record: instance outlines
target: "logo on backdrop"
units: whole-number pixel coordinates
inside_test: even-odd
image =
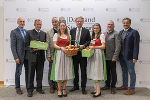
[[[138,62],[141,64],[150,64],[150,60],[139,60]]]
[[[94,8],[83,8],[83,11],[86,12],[93,12],[94,10]]]
[[[60,11],[63,12],[67,12],[71,11],[71,8],[60,8]]]
[[[117,0],[120,1],[129,1],[127,0]]]
[[[31,1],[32,2],[39,1],[37,0],[26,0],[30,2]]]
[[[27,8],[16,8],[16,11],[19,12],[27,12]]]
[[[17,18],[5,18],[5,22],[9,22],[12,23],[17,22]]]
[[[140,12],[140,8],[129,8],[129,12]]]
[[[140,18],[140,21],[143,22],[150,22],[150,18]]]
[[[41,12],[49,12],[49,8],[38,8],[38,11]]]
[[[15,0],[4,0],[7,2],[13,2],[17,0]]]
[[[117,8],[106,8],[106,12],[117,12]]]

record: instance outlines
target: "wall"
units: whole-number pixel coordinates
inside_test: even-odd
[[[149,54],[150,48],[150,32],[149,28],[150,24],[150,12],[149,14],[150,6],[150,0],[5,0],[4,5],[4,13],[5,11],[4,18],[4,38],[2,42],[0,42],[0,43],[4,42],[4,53],[4,57],[1,58],[4,59],[4,66],[5,70],[4,77],[5,85],[13,85],[14,81],[15,63],[11,53],[10,46],[10,31],[15,28],[17,27],[16,21],[19,16],[23,16],[26,20],[26,24],[25,28],[28,29],[32,29],[33,27],[33,23],[34,19],[39,18],[43,19],[43,25],[42,30],[47,31],[51,28],[51,18],[55,16],[56,17],[63,16],[66,18],[69,29],[73,28],[75,26],[74,19],[77,16],[83,16],[85,19],[84,27],[85,27],[91,30],[92,25],[95,23],[100,23],[102,27],[102,31],[103,33],[106,29],[106,25],[108,20],[114,20],[115,24],[115,29],[119,32],[122,28],[122,19],[125,17],[130,17],[132,20],[132,27],[137,30],[139,31],[141,37],[140,46],[140,50],[139,59],[135,66],[137,66],[135,68],[137,75],[137,79],[136,86],[139,87],[145,87],[150,88],[150,77],[149,79],[150,73],[149,74],[150,66],[150,56],[146,56]],[[44,85],[48,85],[47,79],[48,71],[48,64],[49,63],[45,62],[44,77],[43,83]],[[121,85],[122,80],[121,79],[121,70],[119,64],[117,67],[118,80],[117,85]],[[24,70],[21,77],[21,84],[24,84]],[[88,85],[90,84],[89,82]]]
[[[3,4],[3,0],[0,0],[0,81],[4,81],[4,58],[3,60],[4,56],[3,48],[4,50],[3,46],[4,42],[3,41],[3,36],[4,38],[3,33],[3,24],[4,26],[3,21],[4,11]]]

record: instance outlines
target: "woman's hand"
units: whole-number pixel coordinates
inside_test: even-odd
[[[93,46],[89,46],[90,49],[95,49],[95,47]]]
[[[66,52],[66,48],[62,47],[60,47],[60,51],[61,49],[65,54]]]

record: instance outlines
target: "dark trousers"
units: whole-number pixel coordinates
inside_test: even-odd
[[[48,80],[49,86],[55,88],[57,87],[57,83],[52,80],[50,80],[51,75],[52,63],[53,62],[49,62],[49,67]]]
[[[29,61],[29,72],[28,76],[29,74],[28,79],[28,91],[33,92],[34,88],[34,82],[35,70],[36,72],[36,78],[37,86],[36,90],[38,91],[42,89],[42,85],[43,73],[44,65],[44,61],[39,58],[41,57],[37,57],[36,62],[33,62]]]
[[[73,56],[73,61],[74,67],[75,77],[73,83],[74,83],[74,87],[79,87],[79,65],[80,63],[81,77],[81,88],[84,89],[86,88],[87,76],[86,67],[87,69],[87,58],[85,57],[81,57],[81,55],[75,55],[77,56]]]
[[[117,80],[116,67],[116,62],[114,62],[110,60],[106,60],[107,74],[107,78],[106,82],[105,82],[108,87],[115,88],[115,87]]]
[[[15,79],[15,87],[16,89],[20,89],[20,76],[22,72],[22,67],[24,64],[25,72],[25,78],[26,86],[27,88],[28,78],[28,60],[25,59],[24,62],[20,62],[20,64],[17,64],[16,62],[16,66]]]

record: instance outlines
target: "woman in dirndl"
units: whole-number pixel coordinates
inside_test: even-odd
[[[93,25],[92,38],[91,43],[89,47],[90,49],[94,49],[94,54],[90,57],[88,58],[87,69],[87,78],[94,81],[96,85],[96,90],[90,93],[94,95],[92,96],[95,97],[101,96],[100,85],[100,81],[102,81],[106,80],[106,65],[104,52],[105,46],[105,38],[104,34],[101,33],[101,28],[100,24],[97,23]]]
[[[59,22],[59,29],[58,33],[54,35],[53,40],[53,44],[55,49],[56,49],[55,51],[53,63],[52,67],[51,76],[51,80],[56,81],[58,86],[58,97],[62,97],[62,96],[66,97],[67,95],[66,88],[67,80],[73,79],[73,70],[72,57],[70,56],[65,55],[66,49],[64,48],[70,44],[70,42],[66,42],[70,40],[70,35],[69,35],[65,20],[62,20],[64,21]]]

